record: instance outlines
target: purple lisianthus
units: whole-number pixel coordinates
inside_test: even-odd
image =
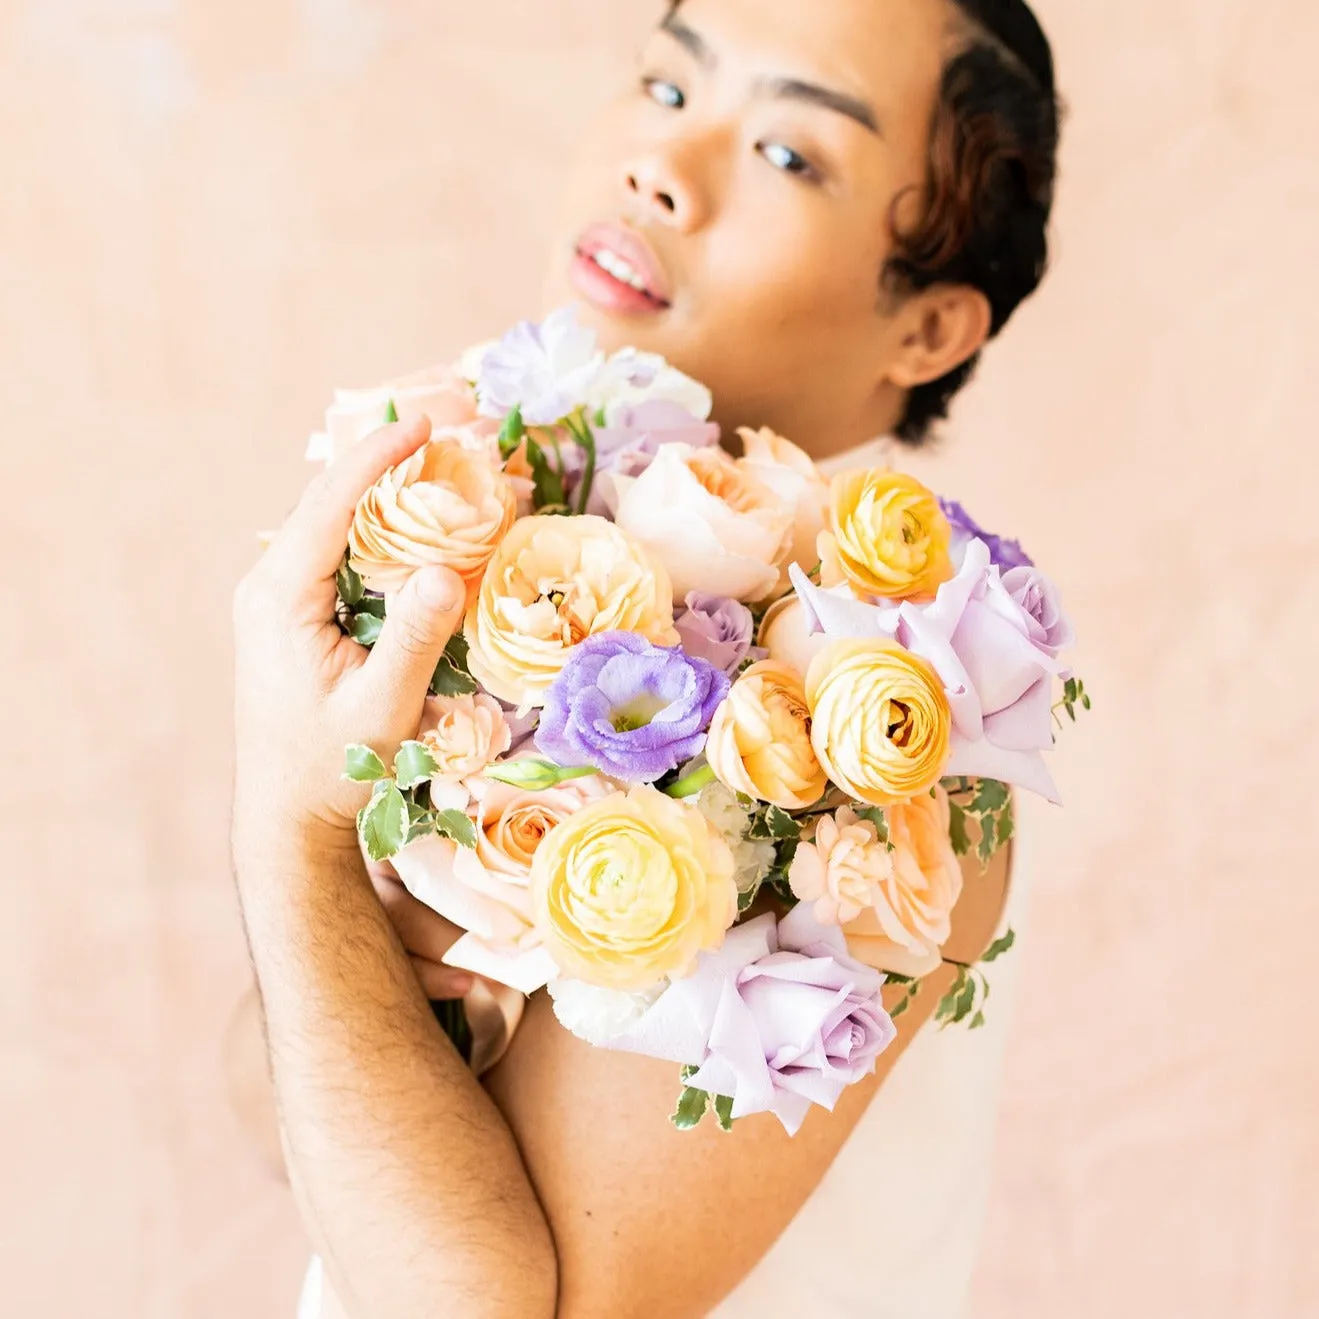
[[[612,473],[634,477],[645,471],[663,445],[679,441],[696,448],[712,447],[719,442],[720,430],[717,424],[702,421],[681,404],[665,399],[654,399],[617,409],[612,424],[594,428],[597,476]],[[602,484],[593,488],[586,512],[604,516],[609,513]]]
[[[564,766],[592,767],[628,783],[653,782],[701,752],[710,721],[731,686],[726,675],[704,660],[688,656],[679,649],[662,648],[634,634],[615,631],[592,636],[577,646],[547,695],[536,739],[540,752]]]
[[[481,359],[477,389],[480,410],[483,416],[502,418],[518,407],[527,425],[554,425],[585,404],[605,361],[598,349],[594,333],[578,324],[572,307],[552,313],[540,324],[522,321],[488,350]]]
[[[730,929],[720,949],[700,955],[696,970],[672,984],[641,1017],[604,1047],[699,1066],[687,1085],[732,1099],[733,1118],[773,1111],[791,1136],[799,1129],[813,1103],[832,1110],[845,1089],[873,1072],[877,1057],[895,1040],[897,1031],[880,998],[885,977],[850,956],[842,929],[817,922],[809,904],[799,904],[780,922],[769,914]]]
[[[727,674],[733,674],[747,657],[760,658],[767,653],[752,645],[756,624],[750,610],[740,602],[729,598],[692,591],[685,599],[686,608],[675,620],[675,626],[680,635],[682,648],[686,654],[703,659]]]
[[[1018,541],[996,536],[981,528],[967,512],[961,504],[955,501],[940,499],[940,506],[952,527],[955,550],[962,551],[971,540],[978,539],[984,541],[990,552],[991,562],[1004,569],[1033,566],[1033,560],[1027,555]]]

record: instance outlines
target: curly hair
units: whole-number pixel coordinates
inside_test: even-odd
[[[939,284],[961,284],[981,291],[990,303],[992,339],[1002,330],[1019,305],[1037,289],[1047,269],[1049,225],[1057,166],[1060,114],[1051,46],[1026,0],[948,0],[958,13],[957,43],[945,65],[930,134],[925,181],[913,225],[901,226],[896,213],[907,194],[895,198],[892,222],[895,250],[882,271],[881,286],[889,297],[913,294]],[[946,419],[952,399],[971,379],[981,357],[979,352],[946,375],[911,390],[895,434],[914,446],[926,441],[936,422]],[[670,13],[678,9],[682,0],[671,0]]]

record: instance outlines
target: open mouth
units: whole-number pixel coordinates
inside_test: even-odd
[[[603,310],[625,314],[638,314],[667,310],[671,304],[667,275],[656,255],[639,233],[619,224],[598,224],[587,230],[576,245],[573,266],[573,282],[585,297]]]

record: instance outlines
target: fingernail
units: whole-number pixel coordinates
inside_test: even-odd
[[[449,977],[448,986],[455,997],[464,997],[472,988],[475,980],[471,975],[457,974]]]
[[[457,608],[462,601],[457,589],[457,580],[452,572],[443,568],[427,568],[418,572],[416,589],[419,598],[427,607],[438,612],[448,612]]]

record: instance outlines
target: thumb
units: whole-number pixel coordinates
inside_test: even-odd
[[[395,699],[407,700],[415,694],[418,702],[424,697],[445,648],[462,621],[467,594],[462,580],[448,568],[431,567],[418,570],[390,603],[382,630],[364,666],[364,674],[377,691],[388,692]]]

